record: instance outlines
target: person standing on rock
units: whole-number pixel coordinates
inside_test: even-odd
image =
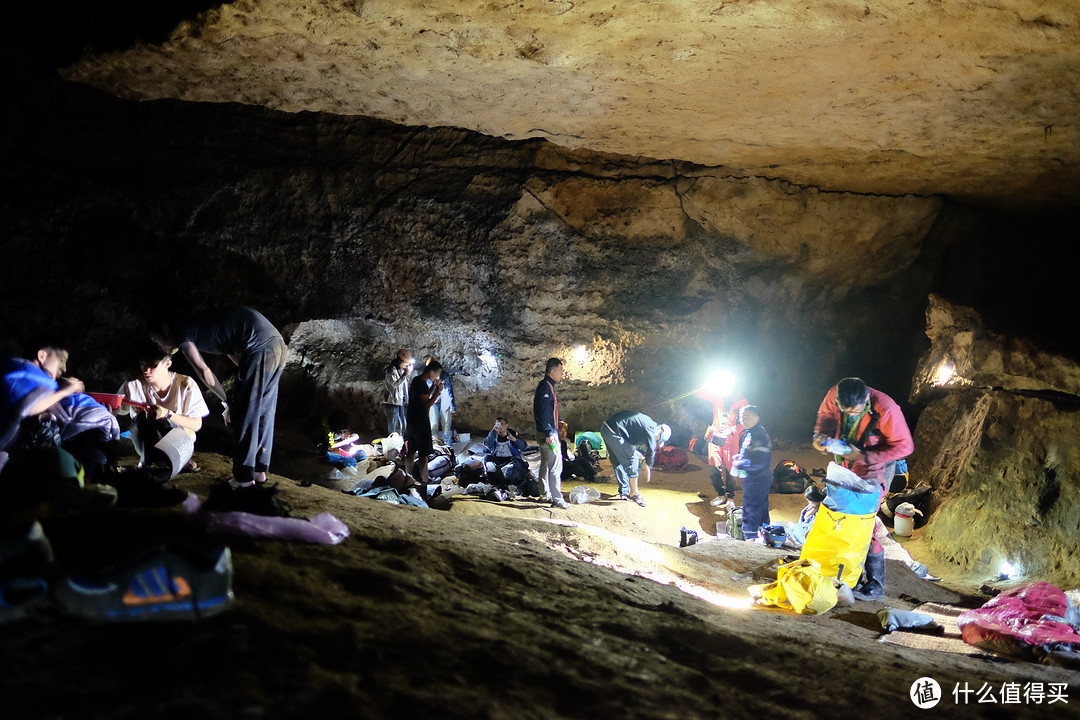
[[[429,411],[429,418],[433,434],[438,434],[444,441],[447,446],[451,446],[453,438],[452,423],[452,416],[455,409],[452,375],[444,367],[439,378],[442,384],[442,390],[436,402]],[[438,357],[430,357],[428,361],[438,361]]]
[[[197,376],[223,404],[225,422],[232,425],[234,442],[232,488],[248,488],[265,482],[273,447],[278,387],[286,361],[287,347],[280,333],[260,312],[247,307],[237,307],[218,311],[173,327],[165,325],[151,336],[169,354],[179,349],[195,370]],[[203,353],[228,356],[238,368],[231,406],[222,384],[203,357]]]
[[[651,418],[643,413],[631,411],[621,411],[608,418],[601,428],[601,435],[607,448],[609,459],[612,463],[620,495],[619,499],[632,501],[643,508],[646,504],[638,489],[639,464],[643,462],[646,469],[654,465],[657,451],[671,436],[671,427],[665,424],[658,424]],[[640,459],[636,451],[639,445],[644,449]]]
[[[742,528],[744,540],[754,540],[761,526],[769,523],[769,495],[773,480],[772,466],[771,439],[766,429],[760,423],[760,416],[756,406],[746,405],[740,410],[738,423],[744,428],[738,438],[738,451],[732,459],[732,471],[739,471],[743,478]]]
[[[429,410],[434,405],[443,389],[440,377],[442,366],[437,360],[430,360],[419,375],[411,381],[408,398],[406,433],[406,448],[405,471],[413,476],[414,462],[420,462],[419,481],[426,485],[428,478],[428,466],[429,458],[433,451],[432,428],[429,419]]]
[[[561,487],[562,459],[558,441],[558,407],[555,389],[555,384],[563,379],[565,372],[562,359],[552,357],[547,360],[544,378],[540,380],[534,393],[534,419],[537,433],[540,437],[540,447],[541,459],[539,471],[539,480],[542,487],[543,499],[550,500],[554,508],[567,509],[571,506],[563,497]]]
[[[910,455],[914,448],[911,432],[898,404],[885,393],[869,387],[859,377],[849,377],[843,379],[828,391],[819,408],[814,428],[813,447],[821,452],[831,454],[836,462],[862,478],[872,480],[878,484],[882,499],[887,494],[894,474],[896,461]],[[884,598],[885,568],[884,548],[876,538],[871,541],[864,565],[863,576],[853,593],[857,599],[867,600]]]
[[[398,350],[394,358],[386,367],[384,381],[386,391],[383,404],[387,422],[387,435],[397,433],[404,438],[407,423],[406,416],[406,408],[408,403],[409,379],[414,367],[414,361],[410,352],[403,348]]]

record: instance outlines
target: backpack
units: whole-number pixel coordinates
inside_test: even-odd
[[[528,463],[519,457],[515,457],[501,467],[501,472],[507,483],[516,485],[524,481],[529,479],[531,475]]]
[[[689,465],[688,457],[686,452],[680,448],[666,445],[657,451],[655,465],[656,469],[675,470],[681,470],[686,469]]]
[[[776,465],[773,472],[772,492],[784,494],[802,494],[812,482],[811,476],[796,463],[790,460],[784,460]]]
[[[482,482],[486,476],[486,470],[484,462],[478,459],[470,459],[456,466],[454,470],[454,474],[459,480],[460,484],[465,485],[478,482]]]
[[[738,540],[744,540],[745,538],[742,529],[742,509],[741,506],[733,509],[730,513],[727,522],[728,535],[733,539]]]
[[[520,495],[528,497],[539,497],[541,494],[541,488],[539,482],[530,475],[528,478],[521,482],[517,486]]]
[[[607,449],[601,436],[597,433],[589,431],[583,431],[577,433],[575,437],[575,445],[580,448],[583,441],[587,441],[592,449],[597,451],[601,459],[607,457]]]

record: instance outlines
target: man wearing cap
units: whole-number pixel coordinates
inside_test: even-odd
[[[844,454],[832,453],[836,462],[861,477],[877,482],[882,498],[887,494],[895,469],[896,461],[910,455],[914,448],[910,430],[898,404],[885,393],[869,387],[859,378],[848,376],[828,391],[819,408],[814,429],[813,447],[827,453],[826,442],[839,439],[846,445]],[[859,599],[880,599],[884,597],[885,570],[884,547],[874,538],[871,543],[864,565],[863,577],[853,594]]]
[[[608,456],[613,466],[621,499],[630,500],[644,508],[645,503],[638,489],[639,462],[643,462],[647,470],[654,464],[658,448],[671,437],[671,428],[665,424],[658,424],[651,418],[643,413],[631,411],[621,411],[608,418],[601,428],[601,434],[608,451]],[[640,461],[635,451],[639,445],[643,448],[643,456]]]

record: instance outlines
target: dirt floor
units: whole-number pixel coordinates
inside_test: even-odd
[[[1080,717],[1080,671],[996,659],[970,646],[940,650],[886,644],[876,612],[887,606],[906,610],[921,602],[974,605],[986,600],[972,595],[981,580],[950,571],[919,555],[918,533],[903,545],[945,581],[924,582],[898,562],[890,562],[886,602],[839,606],[818,617],[750,605],[748,587],[769,580],[769,566],[786,554],[760,545],[710,537],[720,516],[711,505],[707,470],[697,457],[685,472],[657,472],[642,490],[647,507],[611,499],[615,489],[607,463],[600,501],[562,511],[523,500],[498,503],[458,495],[447,512],[401,506],[347,495],[309,448],[283,442],[273,480],[296,518],[331,513],[349,526],[350,537],[338,546],[231,537],[235,603],[226,613],[197,622],[108,624],[65,617],[46,607],[1,626],[0,674],[6,718],[414,718],[745,718],[891,717],[917,711],[908,694],[918,679],[933,678],[942,690],[934,716]],[[209,541],[179,508],[115,512],[72,539],[85,552],[131,550],[168,537],[196,545]],[[1065,687],[1066,701],[982,704],[962,689],[989,689],[998,695],[1012,687]],[[230,472],[226,456],[200,451],[200,473],[181,476],[174,484],[202,498]],[[800,496],[772,495],[772,521],[794,520],[805,503]],[[825,464],[810,448],[778,445],[773,460],[794,459],[808,469]],[[699,544],[678,548],[682,527],[699,531]]]

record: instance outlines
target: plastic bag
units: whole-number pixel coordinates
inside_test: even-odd
[[[749,588],[750,593],[758,598],[759,603],[793,610],[801,614],[822,614],[837,604],[837,590],[832,580],[821,574],[818,564],[811,560],[800,560],[778,566],[777,581],[766,585],[756,585]]]
[[[578,485],[571,490],[569,496],[570,503],[575,504],[584,504],[597,501],[601,498],[601,493],[595,488],[588,486]]]

